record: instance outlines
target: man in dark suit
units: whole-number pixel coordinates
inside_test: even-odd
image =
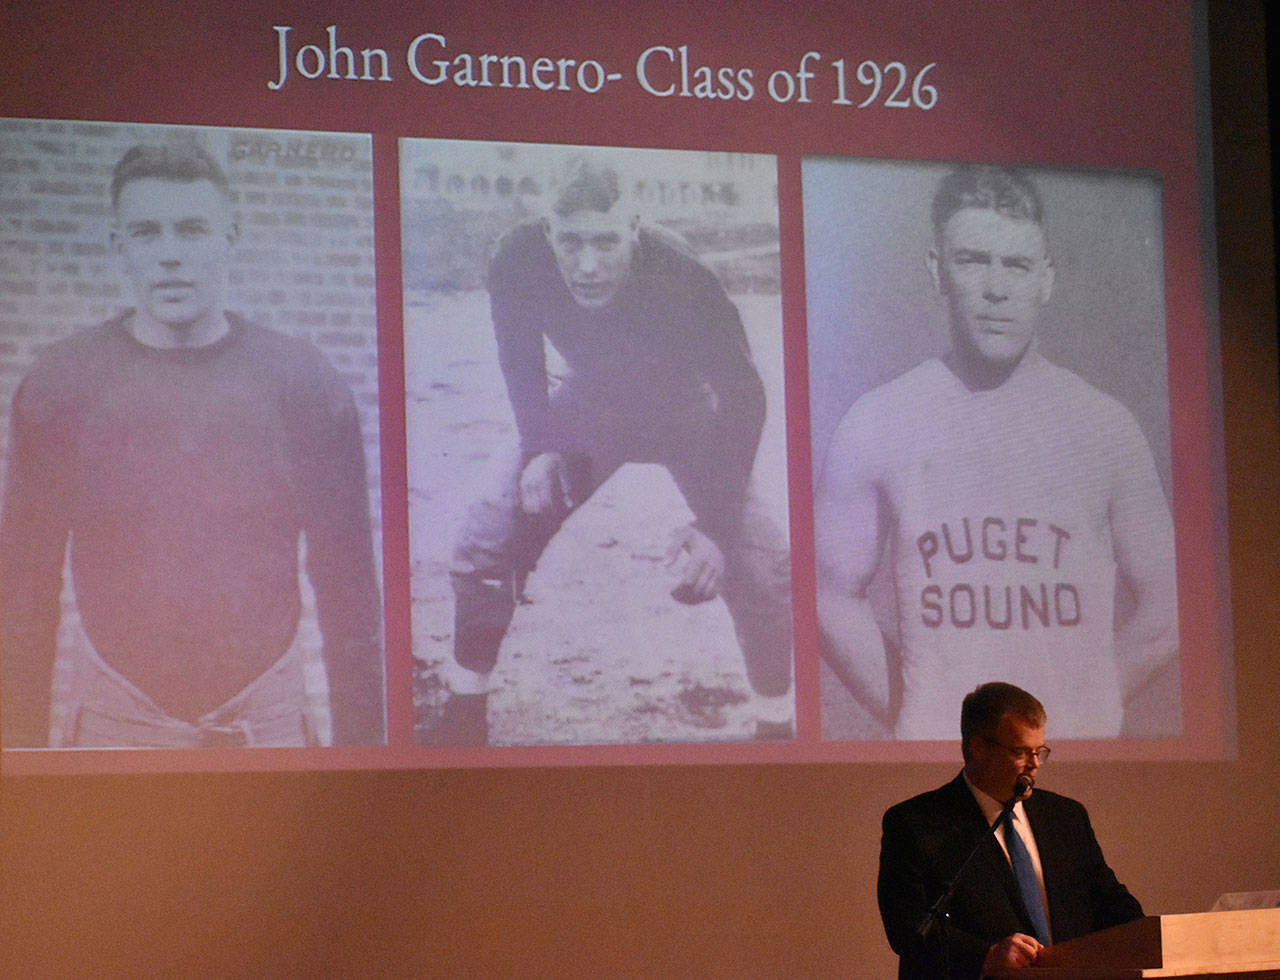
[[[988,682],[964,697],[961,718],[964,769],[951,783],[891,807],[884,815],[878,891],[879,905],[888,940],[900,958],[899,978],[977,978],[999,970],[1033,965],[1043,947],[1142,917],[1142,908],[1106,864],[1084,807],[1074,800],[1030,786],[1050,750],[1043,744],[1046,714],[1037,698],[1010,684]],[[954,893],[934,915],[930,910],[954,879]],[[1023,788],[1006,821],[993,832],[987,832]],[[962,873],[960,868],[981,838],[981,846]]]

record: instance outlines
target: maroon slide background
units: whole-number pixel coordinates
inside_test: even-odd
[[[372,132],[374,141],[387,617],[393,746],[375,750],[234,753],[4,753],[0,786],[0,971],[10,975],[893,976],[873,897],[880,814],[889,803],[944,782],[960,765],[956,746],[819,744],[815,718],[793,746],[534,749],[434,755],[411,745],[397,194],[396,138],[406,136],[742,150],[779,156],[800,712],[817,704],[799,165],[804,154],[1008,161],[1158,170],[1163,181],[1182,640],[1195,734],[1153,753],[1058,743],[1044,785],[1086,801],[1111,864],[1152,914],[1206,910],[1218,893],[1280,885],[1277,637],[1280,633],[1275,504],[1280,492],[1274,304],[1260,3],[1212,4],[1218,277],[1204,280],[1191,11],[1179,2],[1021,4],[1017,2],[605,5],[583,3],[381,7],[357,3],[176,5],[155,3],[5,5],[1,12],[0,116]],[[450,51],[596,59],[624,78],[598,94],[425,87],[403,69],[403,48],[423,31],[447,36]],[[830,106],[831,60],[936,63],[937,107],[926,111]],[[693,63],[754,69],[757,94],[749,102],[652,97],[633,83],[634,59],[649,45],[688,46]],[[275,93],[276,24],[290,24],[295,40],[323,44],[330,23],[347,46],[386,48],[395,80],[387,83],[297,79]],[[807,50],[822,53],[811,104],[774,104],[764,87],[770,71],[797,68]],[[1213,461],[1219,438],[1226,446],[1233,622],[1221,617],[1226,578]],[[1223,433],[1213,423],[1219,353],[1205,312],[1216,292],[1221,308]],[[1223,718],[1233,675],[1238,699],[1236,731]]]
[[[1139,3],[1108,10],[1102,32],[1096,4],[946,4],[945,32],[915,6],[829,3],[807,6],[802,18],[784,4],[707,4],[615,17],[594,5],[564,5],[553,18],[526,5],[389,14],[370,5],[203,6],[142,35],[126,25],[155,21],[162,8],[134,3],[132,19],[99,10],[37,8],[12,14],[17,35],[33,40],[6,68],[20,82],[0,96],[0,115],[372,133],[373,137],[389,731],[388,750],[167,754],[5,754],[8,772],[358,767],[949,759],[946,742],[819,742],[818,639],[814,608],[812,499],[800,160],[809,155],[993,161],[1154,171],[1162,179],[1172,442],[1185,732],[1181,738],[1082,742],[1072,751],[1088,759],[1214,759],[1232,747],[1229,632],[1220,513],[1213,324],[1204,293],[1191,16],[1182,3]],[[778,157],[795,615],[798,738],[787,745],[699,745],[506,748],[439,752],[416,747],[412,737],[410,615],[397,138],[428,137],[762,152]],[[570,68],[566,91],[421,83],[407,68],[407,51],[425,32],[445,39],[421,41],[416,65],[428,79],[441,73],[430,61],[493,54],[593,62],[619,77],[594,93],[581,91]],[[897,61],[938,92],[932,109],[887,106],[888,84],[868,109],[837,104],[837,58],[845,61],[846,100],[865,99],[855,71],[862,60]],[[313,77],[331,46],[385,50],[389,80]],[[681,95],[683,60],[694,92],[699,68],[732,69],[734,98],[710,99]],[[657,45],[645,68],[653,96],[636,80],[640,54]],[[812,72],[800,102],[800,65]],[[589,88],[600,87],[593,70],[581,76]]]
[[[1233,745],[1231,666],[1218,467],[1214,322],[1203,287],[1191,13],[1182,3],[1142,1],[1107,10],[1102,31],[1096,3],[1064,3],[1045,8],[991,1],[939,5],[807,4],[802,17],[784,3],[643,6],[625,15],[587,3],[562,5],[553,19],[538,7],[513,4],[389,13],[372,4],[202,5],[174,19],[162,5],[130,4],[131,16],[95,7],[14,9],[10,34],[30,40],[8,60],[0,116],[366,132],[373,134],[389,733],[388,749],[236,753],[5,753],[9,773],[242,769],[948,759],[953,747],[941,742],[821,742],[813,571],[812,492],[800,162],[807,155],[981,161],[1148,170],[1162,183],[1175,521],[1177,538],[1185,735],[1176,739],[1078,743],[1074,755],[1094,759],[1221,758]],[[782,241],[784,337],[799,736],[793,744],[549,747],[436,752],[413,744],[397,138],[426,137],[739,151],[772,154],[778,159]],[[414,39],[428,33],[446,39],[421,42],[417,65],[427,78],[440,73],[429,61],[490,54],[595,62],[620,77],[593,94],[579,90],[571,68],[567,91],[422,83],[411,74],[405,58]],[[868,109],[836,104],[836,59],[845,61],[846,98],[855,105],[866,96],[855,68],[865,59],[900,62],[938,92],[932,109],[887,107],[888,84]],[[310,70],[332,44],[386,51],[388,81],[302,76],[297,58]],[[695,90],[698,68],[731,69],[737,96],[743,71],[751,71],[751,99],[680,95],[682,57]],[[649,56],[647,79],[665,98],[648,93],[636,79],[640,54],[656,46],[672,51]],[[803,63],[811,73],[802,104],[796,76]],[[278,28],[289,27],[284,82]]]

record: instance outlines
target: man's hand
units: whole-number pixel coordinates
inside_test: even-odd
[[[1015,933],[990,947],[984,960],[982,972],[984,977],[990,974],[997,974],[1003,971],[1023,968],[1033,964],[1043,946],[1036,938],[1025,934]]]
[[[572,509],[568,468],[564,456],[556,452],[547,452],[534,456],[525,466],[521,474],[519,484],[520,502],[523,512],[534,515],[542,514],[561,506],[566,510]]]
[[[717,596],[724,571],[725,560],[721,549],[707,536],[692,525],[687,525],[673,532],[667,554],[667,567],[675,569],[679,582],[671,591],[672,597],[683,604],[694,605],[707,601]]]

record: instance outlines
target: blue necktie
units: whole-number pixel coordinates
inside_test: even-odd
[[[1040,887],[1031,858],[1030,854],[1013,824],[1012,809],[1005,813],[1003,821],[1005,841],[1023,902],[1033,923],[1036,938],[1046,945],[1051,941],[1047,918]]]

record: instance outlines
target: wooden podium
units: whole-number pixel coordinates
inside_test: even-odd
[[[1129,980],[1150,977],[1210,977],[1220,980],[1231,978],[1280,978],[1280,908],[1153,916],[1045,948],[1036,966],[1000,975],[1028,980]]]

